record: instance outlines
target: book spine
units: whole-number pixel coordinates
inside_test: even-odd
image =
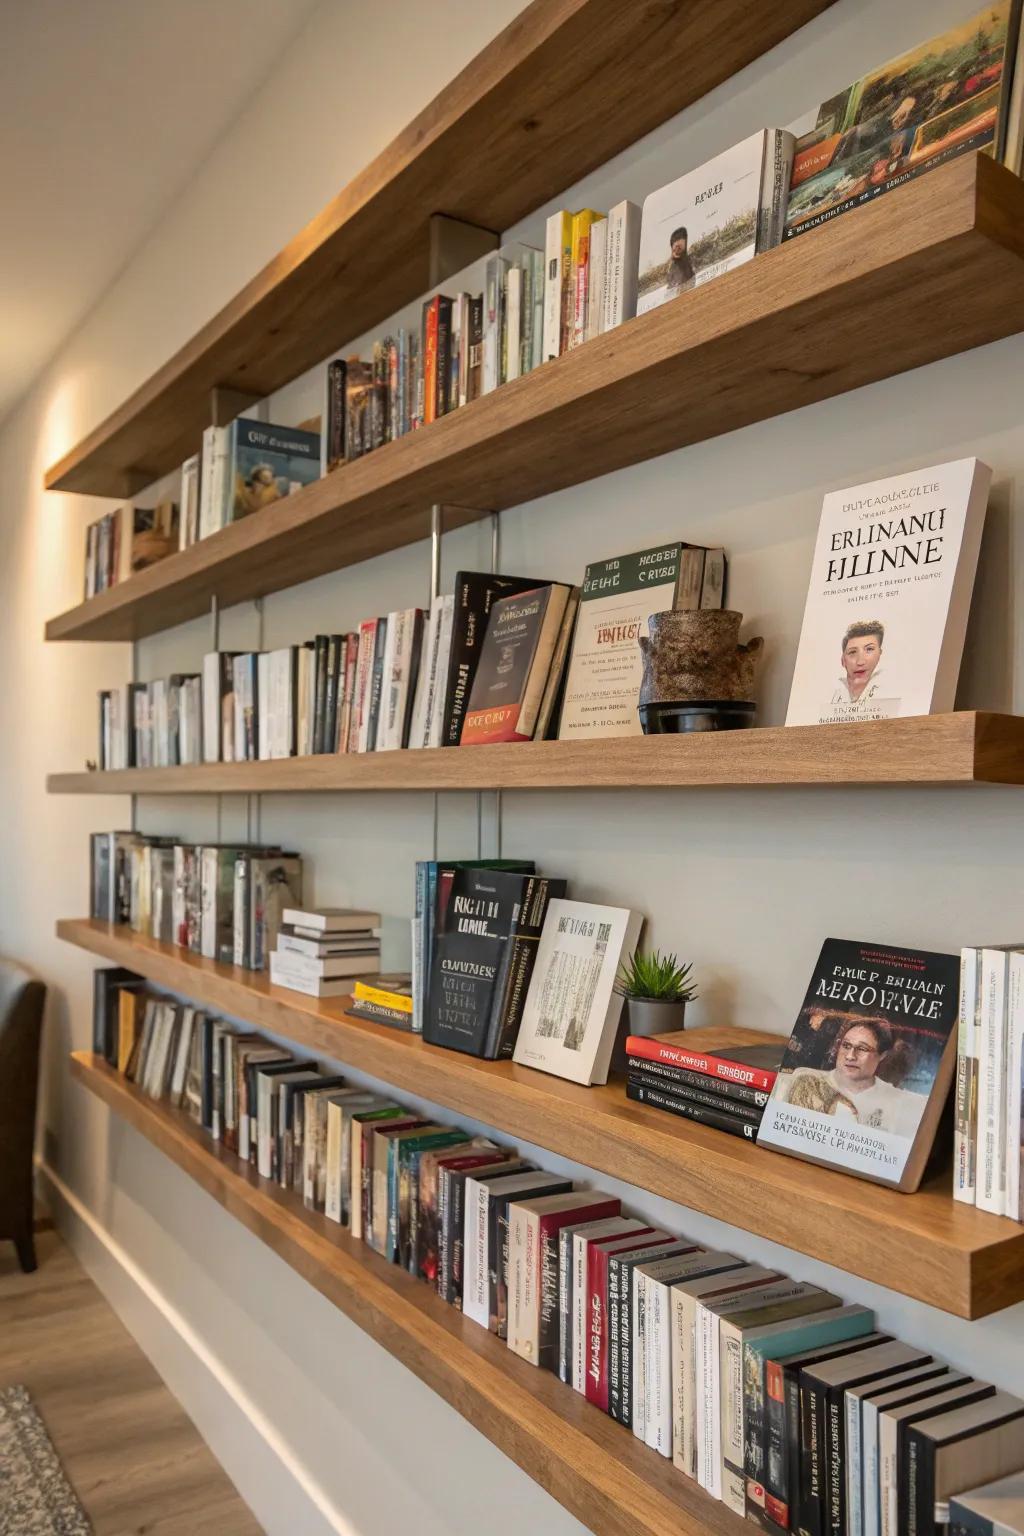
[[[622,1314],[629,1311],[628,1305],[623,1306],[623,1284],[628,1281],[628,1271],[622,1256],[610,1255],[608,1266],[608,1415],[618,1422],[624,1423],[622,1406],[623,1400],[623,1376],[625,1365],[622,1344]]]
[[[770,1094],[777,1076],[776,1071],[747,1066],[727,1059],[708,1054],[685,1051],[676,1046],[661,1043],[655,1038],[631,1036],[626,1040],[626,1050],[630,1055],[699,1073],[703,1075],[721,1079],[725,1082],[748,1086]]]
[[[607,1322],[607,1260],[609,1256],[595,1245],[588,1254],[586,1313],[587,1326],[586,1347],[586,1386],[585,1393],[587,1400],[607,1413],[608,1407]]]
[[[629,1066],[628,1079],[670,1095],[684,1102],[703,1107],[759,1125],[763,1115],[763,1105],[759,1107],[714,1091],[718,1080],[705,1079],[705,1084],[710,1083],[712,1088],[704,1086],[692,1087],[688,1084],[665,1078],[655,1068],[649,1070],[644,1062],[639,1069]]]
[[[539,1226],[539,1240],[537,1258],[539,1285],[537,1304],[537,1340],[536,1359],[538,1366],[557,1374],[560,1366],[561,1283],[560,1262],[560,1232],[550,1228],[542,1221]]]
[[[766,1091],[712,1077],[706,1074],[668,1066],[645,1057],[630,1055],[627,1059],[627,1070],[654,1086],[660,1085],[667,1091],[686,1096],[686,1090],[704,1094],[731,1108],[741,1106],[761,1110],[767,1105],[770,1094]]]
[[[1006,1173],[1005,1160],[1006,1084],[1006,954],[999,951],[983,950],[981,968],[982,996],[979,1055],[979,1159],[976,1200],[979,1209],[1002,1215],[1005,1202]]]
[[[1014,952],[1009,955],[1007,986],[1007,1000],[1008,1072],[1007,1076],[1005,1148],[1006,1182],[1004,1214],[1014,1221],[1020,1222],[1023,1207],[1020,1169],[1024,1132],[1024,1119],[1022,1115],[1022,1097],[1024,1093],[1024,955]]]
[[[572,1385],[576,1392],[586,1395],[586,1371],[587,1341],[589,1336],[587,1314],[587,1242],[578,1238],[573,1245],[572,1293],[573,1297],[573,1326]]]
[[[977,1165],[977,1145],[978,1041],[977,1020],[980,1003],[978,952],[975,948],[962,948],[961,960],[958,1023],[958,1048],[955,1094],[954,1170],[954,1198],[960,1202],[974,1205],[976,1197]]]
[[[846,1395],[845,1410],[845,1461],[843,1470],[848,1525],[853,1530],[863,1533],[862,1468],[861,1415],[859,1396],[852,1393]]]
[[[325,443],[325,469],[330,472],[344,462],[346,457],[345,433],[346,419],[345,386],[347,366],[343,359],[334,359],[328,366],[327,389],[327,409]]]
[[[800,1523],[799,1530],[807,1536],[824,1536],[822,1515],[823,1507],[822,1480],[823,1460],[822,1456],[823,1412],[822,1393],[812,1379],[800,1383],[799,1398],[799,1416],[801,1440]]]
[[[666,1093],[631,1079],[627,1081],[627,1097],[638,1102],[649,1104],[679,1116],[705,1124],[752,1141],[756,1138],[757,1126],[750,1121],[737,1118],[731,1113],[720,1112]]]
[[[572,1368],[572,1290],[573,1234],[572,1228],[564,1228],[559,1235],[559,1315],[557,1375],[564,1384],[571,1384]]]
[[[845,1536],[845,1512],[844,1437],[845,1419],[842,1392],[831,1391],[827,1398],[826,1443],[828,1475],[827,1494],[827,1517],[825,1529],[829,1536]]]
[[[369,700],[368,704],[367,751],[374,751],[378,749],[385,666],[385,656],[390,626],[388,618],[382,618],[377,620],[372,664],[368,682]]]
[[[438,337],[439,305],[436,297],[426,303],[423,310],[423,399],[422,419],[425,425],[435,420],[437,416],[438,392]]]
[[[452,300],[439,295],[435,302],[437,306],[436,347],[436,388],[435,417],[441,417],[456,406],[452,403],[450,384],[452,353]]]

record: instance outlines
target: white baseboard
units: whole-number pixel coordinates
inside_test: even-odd
[[[58,1229],[103,1294],[181,1404],[268,1536],[353,1536],[353,1528],[236,1379],[167,1298],[49,1165],[40,1161],[37,1170]]]

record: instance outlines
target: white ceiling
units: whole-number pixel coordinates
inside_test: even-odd
[[[0,421],[48,359],[98,299],[247,102],[271,74],[275,61],[311,13],[318,0],[0,0]]]

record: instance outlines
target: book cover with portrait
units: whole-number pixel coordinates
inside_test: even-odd
[[[786,725],[833,724],[944,712],[953,709],[991,479],[991,469],[973,457],[826,494],[823,503],[787,716]]]
[[[637,314],[642,314],[749,261],[781,241],[796,136],[786,130],[768,129],[757,133],[694,170],[650,194],[643,203],[639,251]]]
[[[758,1133],[758,1144],[910,1192],[919,1186],[949,1094],[955,1064],[959,997],[959,957],[828,938],[822,948]]]

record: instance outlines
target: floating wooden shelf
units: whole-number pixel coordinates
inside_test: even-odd
[[[1024,782],[1024,717],[963,712],[951,714],[835,726],[772,728],[681,736],[655,736],[581,742],[542,742],[468,748],[318,756],[255,762],[51,774],[46,782],[50,794],[188,794],[510,789],[645,788],[665,787],[959,784]]]
[[[193,1180],[298,1273],[459,1412],[567,1509],[602,1536],[742,1536],[743,1522],[553,1375],[529,1366],[492,1335],[446,1304],[426,1285],[378,1256],[343,1228],[307,1210],[297,1196],[274,1185],[215,1144],[181,1112],[151,1100],[94,1055],[76,1052],[71,1058],[72,1075],[189,1175]]]
[[[216,963],[101,922],[64,919],[57,924],[58,937],[222,1012],[514,1137],[613,1176],[956,1315],[976,1319],[1024,1299],[1024,1227],[952,1201],[949,1175],[914,1196],[906,1196],[764,1150],[731,1136],[628,1101],[620,1084],[586,1089],[509,1062],[490,1063],[425,1044],[423,1039],[346,1016],[344,999],[319,1001],[271,985],[265,976]]]
[[[165,560],[49,622],[47,639],[132,640],[197,616],[215,594],[223,609],[426,537],[431,503],[453,505],[449,527],[507,507],[1014,333],[1024,328],[1024,183],[983,155],[953,162],[549,363],[461,409],[338,470],[287,499]]]
[[[505,230],[751,62],[824,10],[833,0],[775,0],[770,6],[752,6],[748,0],[654,0],[639,7],[616,0],[534,0],[444,91],[218,314],[110,417],[48,471],[46,487],[112,496],[129,496],[194,453],[211,418],[210,391],[219,386],[260,399],[287,383],[428,289],[431,216],[441,213],[498,233]]]

